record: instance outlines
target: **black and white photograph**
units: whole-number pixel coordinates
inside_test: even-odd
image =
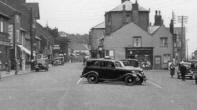
[[[197,13],[196,0],[0,0],[0,110],[197,110]]]

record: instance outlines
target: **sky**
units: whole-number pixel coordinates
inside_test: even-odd
[[[56,27],[61,31],[63,31],[69,33],[77,33],[82,34],[89,33],[89,30],[94,26],[104,21],[104,14],[108,11],[121,4],[121,0],[27,0],[27,2],[37,2],[39,3],[40,11],[40,19],[38,22],[45,26],[47,24],[51,27]],[[178,21],[178,16],[186,16],[188,17],[187,24],[185,24],[186,30],[186,39],[188,39],[188,46],[189,54],[190,54],[195,50],[197,50],[197,8],[196,3],[197,5],[197,0],[143,0],[138,0],[139,5],[147,9],[150,9],[150,20],[153,25],[155,10],[160,10],[166,26],[167,27],[169,26],[170,20],[172,17],[172,11],[174,11],[176,20],[175,25],[176,26],[180,26],[180,23]],[[135,0],[131,0],[129,1],[135,2]]]

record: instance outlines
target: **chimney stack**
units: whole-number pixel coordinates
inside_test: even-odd
[[[161,14],[162,13],[158,10],[156,10],[155,13],[155,21],[154,25],[156,26],[160,26],[163,25],[163,20]]]
[[[138,10],[139,8],[139,6],[137,0],[136,1],[133,5],[132,3],[132,10]]]

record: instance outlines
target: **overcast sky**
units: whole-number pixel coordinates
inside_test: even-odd
[[[104,21],[104,13],[112,9],[121,3],[121,0],[28,0],[26,1],[33,2],[38,2],[40,7],[40,15],[41,17],[39,21],[42,25],[46,25],[48,21],[48,23],[49,27],[57,27],[60,31],[64,31],[70,33],[78,33],[82,34],[87,33],[89,32],[90,28],[98,24],[103,21]],[[177,16],[188,16],[188,21],[186,25],[187,31],[186,35],[187,33],[186,39],[189,39],[189,53],[193,52],[197,47],[197,8],[196,3],[197,5],[197,0],[138,0],[139,5],[147,9],[151,8],[150,9],[151,13],[150,14],[150,18],[151,22],[153,22],[155,11],[156,10],[161,10],[161,13],[163,17],[165,25],[168,27],[172,15],[172,11],[174,11],[177,19]],[[180,23],[176,22],[176,26],[180,26]],[[135,0],[131,0],[129,1],[135,2]]]

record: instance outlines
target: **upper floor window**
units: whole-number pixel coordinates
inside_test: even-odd
[[[0,22],[0,32],[4,32],[4,24],[2,20]]]
[[[168,38],[166,37],[161,37],[160,40],[160,47],[162,47],[167,48],[168,46]]]
[[[141,36],[135,36],[134,38],[133,36],[133,41],[134,47],[141,47],[142,45],[142,43]]]

